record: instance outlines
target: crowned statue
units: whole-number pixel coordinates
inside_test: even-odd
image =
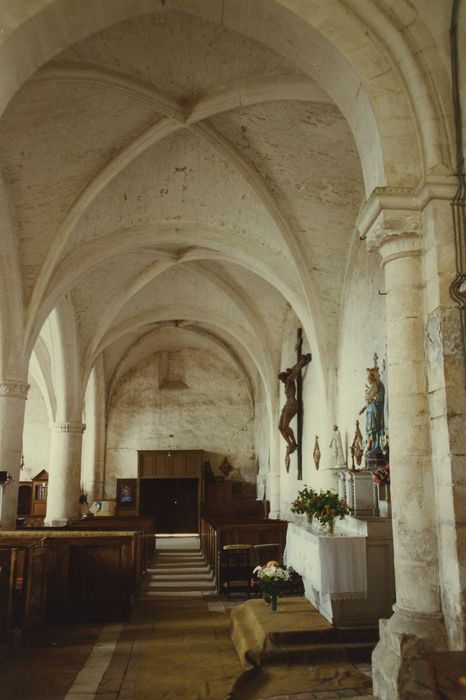
[[[367,368],[367,382],[365,390],[365,406],[360,410],[359,415],[365,414],[365,428],[367,443],[366,461],[368,466],[381,455],[384,447],[385,429],[384,409],[385,397],[385,388],[379,376],[379,369],[375,361],[373,368]]]

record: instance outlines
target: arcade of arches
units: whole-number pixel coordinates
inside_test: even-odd
[[[2,491],[1,528],[15,527],[18,484],[46,468],[50,474],[46,524],[78,516],[80,485],[94,498],[114,497],[116,478],[136,476],[138,450],[203,449],[215,470],[225,456],[271,502],[271,517],[291,518],[290,505],[302,483],[319,488],[333,487],[332,425],[338,423],[346,456],[364,396],[365,371],[376,353],[385,366],[388,398],[397,603],[391,618],[381,623],[381,638],[373,657],[374,693],[381,698],[415,697],[416,658],[422,649],[464,649],[466,641],[466,494],[465,367],[460,302],[464,285],[453,298],[449,285],[461,278],[461,210],[454,228],[451,203],[459,187],[458,164],[462,154],[460,110],[454,111],[453,87],[466,96],[466,5],[460,0],[6,0],[0,9],[0,266],[0,464],[15,480]],[[313,352],[304,380],[303,482],[298,481],[294,454],[288,474],[284,468],[285,444],[276,428],[283,400],[277,374],[295,362],[296,328],[304,329],[303,352]],[[453,82],[450,62],[452,17],[456,19],[458,77]],[[322,456],[318,472],[311,457],[318,434]]]

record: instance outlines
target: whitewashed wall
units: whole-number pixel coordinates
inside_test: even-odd
[[[25,481],[30,480],[43,469],[48,470],[50,443],[50,434],[49,419],[45,403],[39,388],[35,381],[29,376],[30,388],[28,394],[28,398],[26,402],[23,441],[24,467],[20,474],[20,480]]]
[[[290,469],[288,474],[285,468],[286,444],[283,438],[279,436],[280,472],[280,489],[281,497],[280,514],[283,519],[295,519],[289,509],[291,503],[296,497],[298,492],[305,484],[317,488],[327,487],[329,483],[329,473],[325,471],[329,465],[328,435],[330,431],[327,416],[325,391],[321,379],[321,374],[317,365],[314,352],[312,361],[303,371],[303,407],[304,411],[303,426],[303,455],[302,464],[303,478],[301,482],[297,480],[297,452],[291,455]],[[296,347],[297,330],[300,325],[299,320],[291,310],[288,317],[285,335],[282,346],[282,352],[281,371],[296,364]],[[321,455],[319,470],[315,467],[313,456],[316,435],[318,436]],[[279,416],[285,402],[284,386],[280,381]],[[313,350],[308,340],[304,337],[302,352],[307,353]],[[297,421],[295,416],[291,423],[297,440]]]
[[[359,420],[361,431],[365,439],[365,414],[358,416],[359,411],[365,404],[364,393],[366,381],[366,368],[373,366],[374,353],[378,354],[382,380],[387,390],[387,377],[382,371],[383,360],[386,355],[384,276],[380,264],[380,257],[375,253],[367,253],[365,241],[356,240],[351,250],[343,294],[339,357],[337,377],[337,412],[336,421],[340,430],[347,463],[351,465],[351,456],[349,450],[354,438],[356,420]]]
[[[255,392],[255,439],[257,495],[258,498],[269,498],[267,481],[268,482],[270,470],[270,438],[269,421],[263,387],[259,382]]]
[[[107,434],[106,467],[106,493],[111,497],[115,493],[115,478],[137,476],[137,450],[175,449],[203,449],[215,472],[225,455],[233,466],[240,470],[242,478],[248,481],[255,481],[254,422],[254,411],[246,379],[233,365],[228,364],[217,355],[196,349],[187,348],[178,352],[154,354],[127,372],[118,383],[111,403]],[[167,354],[171,367],[177,371],[166,372]]]

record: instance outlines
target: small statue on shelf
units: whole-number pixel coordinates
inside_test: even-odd
[[[343,450],[341,434],[336,423],[333,427],[334,433],[329,447],[333,448],[335,460],[335,467],[340,469],[346,467],[346,462]]]
[[[366,412],[366,423],[365,427],[367,438],[367,443],[368,451],[376,450],[380,450],[382,446],[385,427],[384,418],[384,410],[385,388],[379,376],[379,368],[376,366],[372,368],[367,368],[367,374],[368,384],[366,385],[365,396],[366,405],[360,410],[359,416]]]

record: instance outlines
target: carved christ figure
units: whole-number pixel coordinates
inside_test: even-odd
[[[295,451],[297,446],[293,430],[290,426],[291,421],[298,411],[298,402],[296,398],[296,380],[302,368],[311,361],[312,357],[310,353],[302,356],[294,366],[280,373],[278,376],[285,386],[285,391],[286,401],[281,413],[278,427],[287,444],[287,456]]]

